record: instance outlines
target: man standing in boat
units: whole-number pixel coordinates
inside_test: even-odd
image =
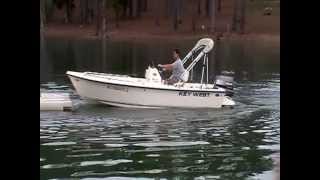
[[[166,81],[168,84],[172,84],[176,83],[181,80],[182,81],[181,77],[184,72],[185,72],[185,67],[184,69],[183,64],[180,58],[180,53],[179,49],[174,49],[173,53],[173,57],[174,61],[172,64],[165,64],[163,65],[159,64],[158,66],[162,68],[163,68],[164,71],[172,71],[172,74],[170,78]]]

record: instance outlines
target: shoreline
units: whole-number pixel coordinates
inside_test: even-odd
[[[155,32],[144,30],[127,30],[124,28],[122,29],[114,29],[107,32],[108,40],[115,41],[123,41],[146,42],[151,40],[166,41],[187,40],[200,39],[198,38],[209,37],[214,39],[229,40],[250,40],[267,41],[271,42],[280,43],[280,33],[248,33],[244,34],[226,33],[220,33],[210,34],[203,32],[199,32],[193,33],[194,32],[189,32],[159,31]],[[44,36],[48,38],[61,38],[76,39],[95,40],[100,38],[95,35],[95,26],[90,26],[82,27],[79,25],[48,25],[44,31]]]

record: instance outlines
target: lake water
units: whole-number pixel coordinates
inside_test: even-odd
[[[80,40],[48,39],[40,54],[40,91],[70,92],[77,107],[74,112],[40,112],[40,179],[129,179],[133,178],[146,179],[273,179],[274,156],[279,156],[280,152],[280,51],[279,44],[266,42],[224,40],[217,43],[209,57],[210,65],[210,79],[223,70],[235,71],[236,85],[234,99],[237,104],[233,109],[163,109],[159,110],[118,108],[101,105],[88,104],[77,95],[65,74],[66,70],[85,71],[92,71],[125,74],[143,78],[145,68],[150,64],[165,63],[171,61],[171,53],[173,48],[180,48],[183,56],[194,46],[196,41],[166,42],[151,42],[147,43],[131,42],[107,42],[103,44],[96,40]],[[200,76],[197,68],[196,79]]]

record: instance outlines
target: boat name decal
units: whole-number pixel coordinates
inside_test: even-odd
[[[128,92],[128,87],[118,86],[110,85],[106,85],[106,88],[115,90]]]
[[[210,96],[210,92],[196,92],[186,91],[182,91],[178,93],[178,96],[191,96],[204,97],[208,97]]]

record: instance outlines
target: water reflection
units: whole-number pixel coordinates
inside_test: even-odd
[[[43,66],[41,66],[41,77],[51,75],[63,75],[67,70],[104,72],[126,74],[142,77],[147,66],[152,64],[167,63],[171,61],[171,57],[172,49],[176,48],[180,48],[184,56],[194,45],[196,41],[174,42],[161,42],[153,44],[149,44],[134,42],[116,42],[93,40],[76,40],[54,39],[49,39],[46,44],[47,48],[47,53],[49,58],[40,58],[40,62],[43,62]],[[211,79],[222,70],[231,70],[235,71],[237,79],[249,79],[253,80],[257,78],[263,73],[279,73],[279,51],[278,45],[270,45],[266,47],[259,45],[258,42],[238,42],[230,41],[217,41],[215,45],[214,50],[210,52],[209,59]],[[199,74],[201,66],[196,66],[196,70]],[[44,69],[51,69],[54,71],[47,71]]]

